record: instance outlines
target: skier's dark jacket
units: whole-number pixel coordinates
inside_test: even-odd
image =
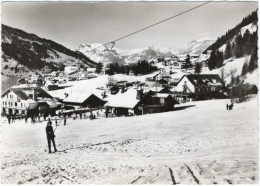
[[[46,128],[46,133],[48,138],[54,138],[55,137],[53,129],[54,128],[50,125],[49,124]]]

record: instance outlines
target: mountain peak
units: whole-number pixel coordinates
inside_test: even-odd
[[[204,37],[197,40],[194,40],[190,42],[183,48],[178,51],[182,54],[191,53],[193,53],[200,54],[213,43],[216,41],[209,38]]]

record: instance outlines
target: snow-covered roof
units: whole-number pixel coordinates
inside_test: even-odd
[[[122,93],[120,92],[115,95],[112,95],[108,97],[108,101],[105,105],[105,106],[121,108],[127,108],[132,109],[137,105],[140,100],[136,99],[137,91],[136,89],[128,89],[126,92]]]
[[[66,98],[62,101],[65,102],[69,102],[78,103],[82,103],[92,95],[93,94],[87,93],[74,93],[72,94],[71,94]]]
[[[157,93],[152,96],[152,97],[165,98],[166,98],[170,95],[169,94],[161,93]]]

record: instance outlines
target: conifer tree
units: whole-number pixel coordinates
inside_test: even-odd
[[[253,51],[252,52],[251,57],[249,63],[248,70],[249,72],[253,72],[258,66],[257,61],[258,63],[257,48],[257,43],[256,46],[255,46]]]
[[[202,70],[202,66],[201,63],[196,63],[195,68],[195,72],[196,74],[200,74]]]
[[[241,75],[242,76],[246,75],[246,74],[248,71],[248,63],[246,61],[243,65]]]
[[[231,57],[232,57],[231,43],[230,45],[229,41],[226,46],[225,55],[225,59],[227,59]]]
[[[210,70],[214,69],[216,66],[216,52],[214,48],[212,51],[208,62],[208,66]]]

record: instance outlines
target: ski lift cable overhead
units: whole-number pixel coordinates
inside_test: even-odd
[[[136,31],[126,35],[114,40],[97,47],[89,51],[94,51],[94,50],[107,45],[112,44],[113,44],[114,47],[115,42],[116,42],[120,40],[124,39],[128,37],[143,31],[157,25],[167,21],[169,20],[177,17],[191,11],[206,5],[212,2],[210,1],[207,2],[202,4],[194,7],[185,11],[182,12],[170,17],[163,20],[155,23],[151,25],[145,27]]]

